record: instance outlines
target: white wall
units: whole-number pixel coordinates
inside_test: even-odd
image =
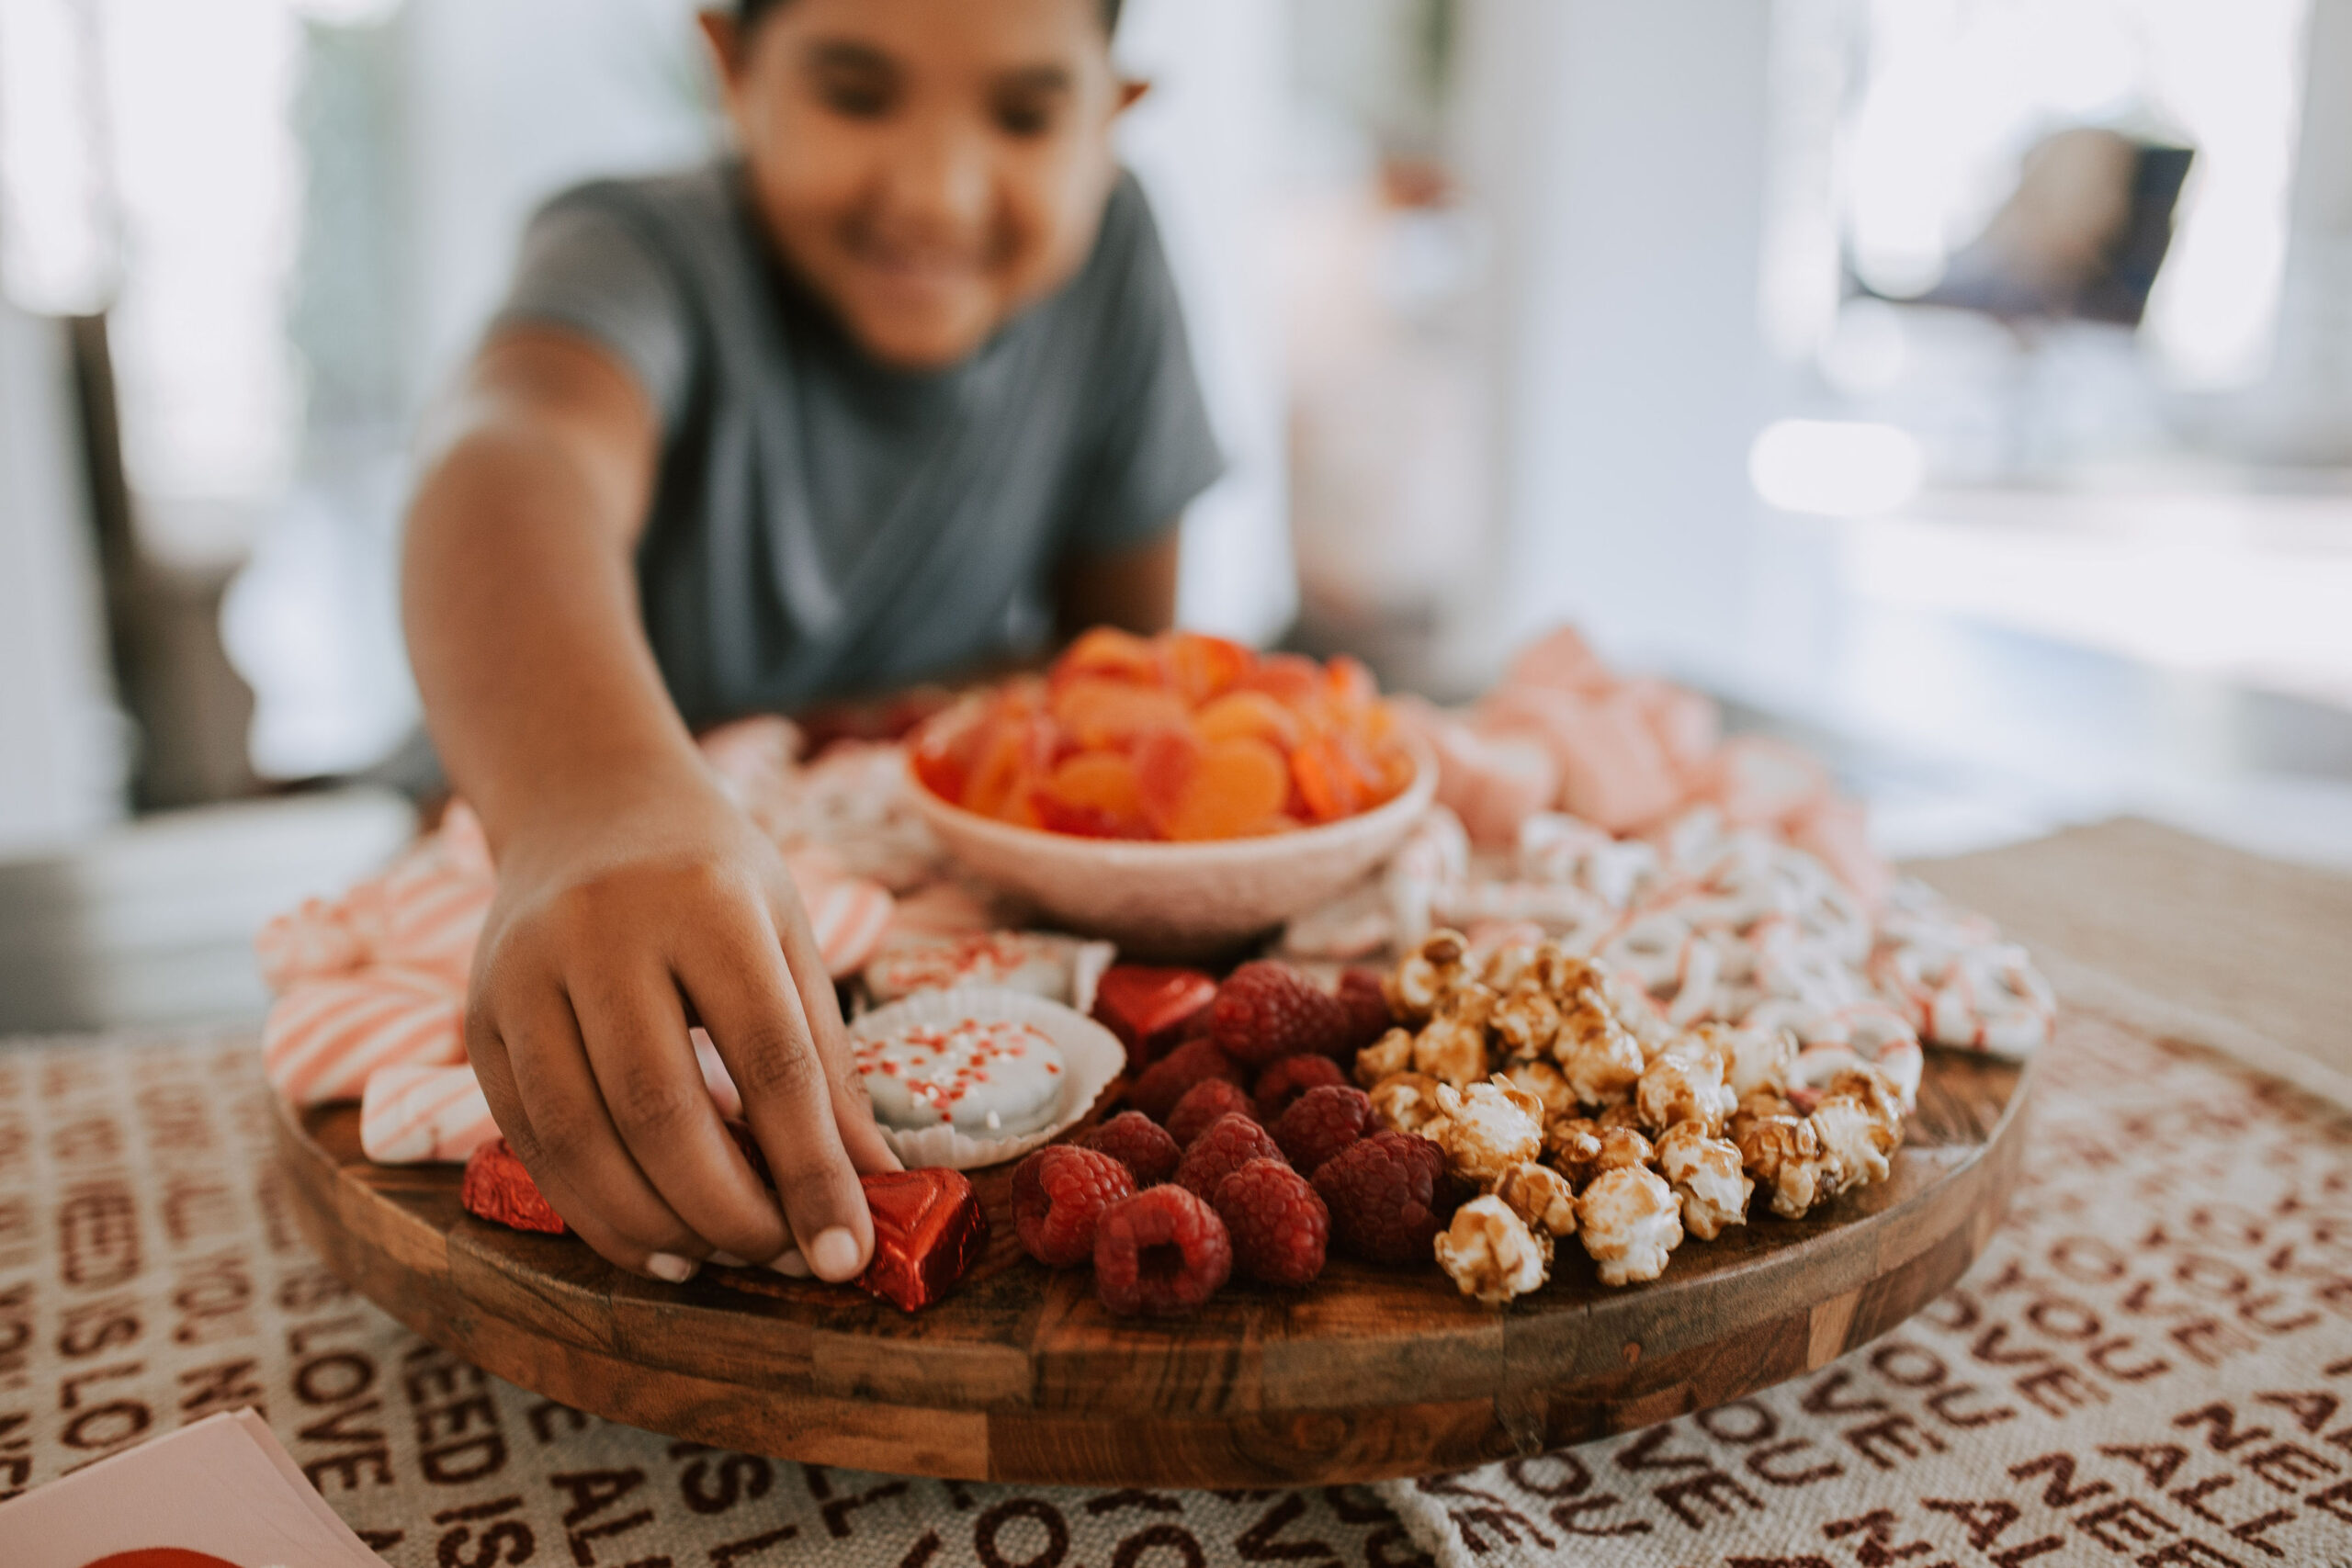
[[[1488,629],[1504,642],[1560,619],[1575,619],[1622,657],[1697,671],[1736,660],[1747,637],[1756,512],[1744,465],[1763,406],[1758,299],[1766,131],[1768,6],[1753,0],[1472,0],[1466,8],[1464,158],[1474,198],[1495,240],[1489,349],[1498,418],[1495,458],[1506,539]]]
[[[1120,152],[1147,188],[1163,232],[1216,429],[1228,461],[1227,475],[1187,511],[1179,615],[1186,624],[1257,642],[1278,636],[1296,612],[1296,591],[1289,538],[1283,337],[1277,315],[1275,209],[1286,90],[1285,8],[1268,0],[1128,0],[1116,50],[1123,69],[1154,85],[1121,127]]]
[[[2306,73],[2275,358],[2270,377],[2245,403],[2240,439],[2255,457],[2339,464],[2352,462],[2352,0],[2312,0],[2306,30]]]

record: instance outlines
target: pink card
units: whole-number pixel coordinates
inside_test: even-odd
[[[383,1563],[330,1510],[261,1420],[249,1410],[211,1416],[72,1473],[0,1506],[0,1540],[6,1541],[8,1568],[381,1568]]]

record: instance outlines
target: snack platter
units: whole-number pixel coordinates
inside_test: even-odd
[[[1533,1453],[1702,1409],[1815,1369],[1926,1305],[1966,1270],[2005,1210],[2021,1161],[2031,1052],[2049,1036],[2055,1003],[2022,950],[1872,855],[1825,770],[1776,742],[1716,739],[1704,700],[1659,682],[1621,682],[1566,631],[1537,644],[1476,708],[1449,712],[1379,698],[1368,674],[1181,633],[1151,642],[1095,631],[1048,671],[933,711],[902,742],[829,747],[806,765],[790,726],[760,720],[705,739],[705,758],[789,864],[851,1023],[848,1050],[905,1173],[865,1177],[877,1247],[858,1289],[813,1281],[795,1253],[766,1269],[715,1260],[683,1286],[616,1270],[577,1240],[493,1124],[459,1038],[466,969],[496,877],[463,806],[381,876],[273,921],[257,944],[279,998],[262,1042],[295,1217],[334,1270],[421,1335],[562,1404],[688,1439],[820,1463],[975,1479],[1106,1485],[1250,1485],[1374,1480]],[[695,1031],[695,1062],[753,1177],[769,1179],[719,1050]],[[1105,886],[1149,892],[1141,923],[1102,900]],[[1153,953],[1222,956],[1204,968],[1150,967]],[[985,833],[1017,852],[997,868]]]
[[[1577,1258],[1546,1288],[1498,1313],[1463,1297],[1442,1273],[1377,1269],[1337,1258],[1304,1294],[1231,1285],[1188,1320],[1131,1324],[1103,1312],[1082,1272],[1052,1272],[1024,1257],[1008,1217],[1009,1166],[974,1173],[994,1223],[987,1250],[952,1295],[912,1317],[863,1294],[767,1275],[757,1295],[708,1280],[672,1288],[622,1274],[569,1238],[532,1235],[474,1220],[461,1210],[455,1166],[375,1166],[360,1154],[356,1108],[278,1109],[280,1162],[301,1230],[338,1274],[415,1331],[490,1371],[571,1406],[691,1440],[819,1463],[960,1478],[1095,1485],[1248,1485],[1336,1483],[1445,1470],[1578,1442],[1717,1404],[1815,1368],[1888,1329],[1937,1297],[1969,1267],[2005,1209],[2019,1168],[2030,1070],[1987,1055],[1933,1048],[1892,1175],[1793,1222],[1752,1224],[1681,1251],[1657,1282],[1611,1291]]]

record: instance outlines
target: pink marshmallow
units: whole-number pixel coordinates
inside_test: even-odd
[[[1721,739],[1719,715],[1714,704],[1702,694],[1661,680],[1645,677],[1627,680],[1622,689],[1636,702],[1672,766],[1689,788],[1696,788],[1702,773]]]
[[[1634,694],[1621,692],[1595,700],[1569,699],[1554,706],[1552,740],[1561,769],[1560,807],[1614,834],[1625,834],[1671,813],[1683,798],[1683,788]]]
[[[1504,677],[1504,686],[1532,686],[1578,694],[1600,694],[1616,686],[1617,678],[1573,626],[1562,626],[1521,650],[1510,666]]]
[[[1826,770],[1811,757],[1787,742],[1761,736],[1739,736],[1724,742],[1707,768],[1701,796],[1715,804],[1728,822],[1736,827],[1788,824],[1830,796],[1831,782]]]
[[[1540,739],[1523,733],[1482,734],[1468,722],[1415,697],[1391,699],[1400,721],[1428,743],[1440,762],[1439,802],[1460,817],[1474,843],[1498,848],[1515,844],[1520,824],[1529,816],[1550,806],[1558,794],[1559,773],[1548,749]]]

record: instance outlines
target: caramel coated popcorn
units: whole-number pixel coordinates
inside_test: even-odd
[[[1576,1227],[1576,1193],[1566,1177],[1544,1166],[1531,1162],[1510,1167],[1493,1183],[1492,1195],[1501,1200],[1532,1229],[1557,1237],[1572,1235]]]
[[[1558,1123],[1546,1138],[1554,1167],[1581,1190],[1601,1173],[1611,1169],[1646,1167],[1656,1163],[1655,1148],[1640,1132],[1629,1127],[1609,1127],[1589,1120]]]
[[[1383,990],[1393,1015],[1410,1024],[1425,1023],[1433,1014],[1441,998],[1463,977],[1468,946],[1466,939],[1458,931],[1442,929],[1431,931],[1384,982]]]
[[[1411,1066],[1414,1071],[1457,1087],[1472,1084],[1487,1075],[1487,1053],[1485,1031],[1482,1024],[1440,1015],[1422,1028],[1412,1043]]]
[[[1542,983],[1536,973],[1538,948],[1532,942],[1503,945],[1489,954],[1480,975],[1482,982],[1498,993],[1507,995],[1525,986],[1541,991]]]
[[[1597,1176],[1577,1200],[1577,1234],[1605,1284],[1619,1285],[1655,1280],[1663,1272],[1671,1252],[1683,1239],[1679,1202],[1671,1188],[1657,1174],[1636,1165],[1610,1169]]]
[[[1736,1099],[1742,1100],[1760,1090],[1786,1092],[1798,1051],[1794,1038],[1783,1030],[1755,1026],[1737,1026],[1705,1021],[1690,1031],[1692,1037],[1716,1049],[1724,1063],[1724,1079]]]
[[[1540,987],[1529,982],[1508,991],[1495,1008],[1489,1021],[1493,1032],[1513,1058],[1535,1058],[1551,1050],[1560,1030],[1562,1014],[1558,1006]]]
[[[1443,1117],[1426,1130],[1446,1153],[1449,1168],[1457,1176],[1481,1186],[1496,1180],[1510,1168],[1536,1159],[1543,1147],[1544,1107],[1539,1100],[1503,1078],[1498,1077],[1460,1089],[1442,1082],[1435,1094]]]
[[[1544,1155],[1554,1167],[1579,1186],[1598,1170],[1601,1148],[1600,1125],[1587,1117],[1558,1117],[1547,1122],[1544,1134]]]
[[[1377,1124],[1436,1142],[1453,1175],[1483,1190],[1437,1245],[1441,1260],[1469,1295],[1499,1303],[1540,1284],[1554,1237],[1579,1235],[1608,1284],[1656,1279],[1685,1235],[1710,1241],[1746,1217],[1759,1187],[1775,1214],[1796,1219],[1838,1193],[1885,1178],[1901,1136],[1905,1085],[1887,1064],[1848,1067],[1800,1044],[1809,1025],[1787,1009],[1750,1023],[1677,1022],[1692,1015],[1667,990],[1653,998],[1642,976],[1613,959],[1606,965],[1555,941],[1510,942],[1475,958],[1460,931],[1434,930],[1383,981],[1396,1027],[1356,1056],[1354,1078],[1369,1091]],[[1717,954],[1689,983],[1721,987],[1758,983]],[[1807,1115],[1790,1098],[1836,1073]]]
[[[1554,1046],[1554,1055],[1576,1095],[1582,1103],[1606,1107],[1627,1100],[1646,1065],[1640,1045],[1611,1012],[1597,992],[1589,987],[1577,993],[1573,1006],[1565,1013]]]
[[[1839,1073],[1829,1084],[1824,1101],[1850,1099],[1861,1107],[1872,1125],[1872,1144],[1882,1154],[1890,1154],[1901,1143],[1904,1099],[1900,1087],[1887,1075],[1871,1066],[1860,1065]]]
[[[1859,1186],[1885,1179],[1891,1169],[1886,1152],[1879,1146],[1880,1128],[1866,1104],[1852,1097],[1831,1097],[1819,1103],[1806,1121],[1815,1132],[1823,1156],[1819,1197],[1826,1198]]]
[[[1368,1092],[1373,1115],[1385,1129],[1418,1134],[1442,1115],[1437,1100],[1438,1081],[1421,1074],[1405,1071],[1393,1074],[1376,1082]]]
[[[1594,1119],[1604,1132],[1614,1129],[1623,1129],[1637,1132],[1645,1132],[1648,1130],[1636,1104],[1633,1100],[1629,1099],[1600,1110]]]
[[[1475,1198],[1457,1210],[1449,1227],[1434,1239],[1437,1263],[1456,1282],[1462,1292],[1489,1306],[1498,1306],[1540,1287],[1545,1281],[1550,1256],[1549,1237],[1534,1231],[1501,1199],[1491,1195]]]
[[[1666,1051],[1644,1069],[1636,1084],[1634,1101],[1644,1127],[1656,1133],[1683,1122],[1698,1122],[1711,1137],[1720,1132],[1726,1117],[1736,1108],[1736,1099],[1724,1081],[1724,1058],[1709,1045],[1695,1043]]]
[[[1503,1068],[1501,1075],[1518,1088],[1532,1096],[1543,1105],[1545,1121],[1575,1115],[1577,1106],[1577,1099],[1565,1076],[1549,1061],[1540,1060],[1513,1061]]]
[[[1403,1027],[1392,1027],[1374,1043],[1359,1051],[1354,1063],[1354,1076],[1358,1085],[1369,1090],[1383,1080],[1410,1068],[1414,1045],[1414,1034]]]
[[[1744,1170],[1769,1192],[1771,1211],[1786,1219],[1803,1218],[1821,1195],[1826,1167],[1819,1133],[1810,1119],[1786,1115],[1756,1116],[1747,1122],[1737,1141]]]
[[[1740,1148],[1727,1140],[1713,1134],[1699,1121],[1682,1121],[1668,1128],[1656,1144],[1658,1174],[1671,1186],[1680,1203],[1682,1224],[1687,1233],[1702,1240],[1713,1240],[1725,1225],[1744,1224],[1754,1183],[1744,1170]]]

